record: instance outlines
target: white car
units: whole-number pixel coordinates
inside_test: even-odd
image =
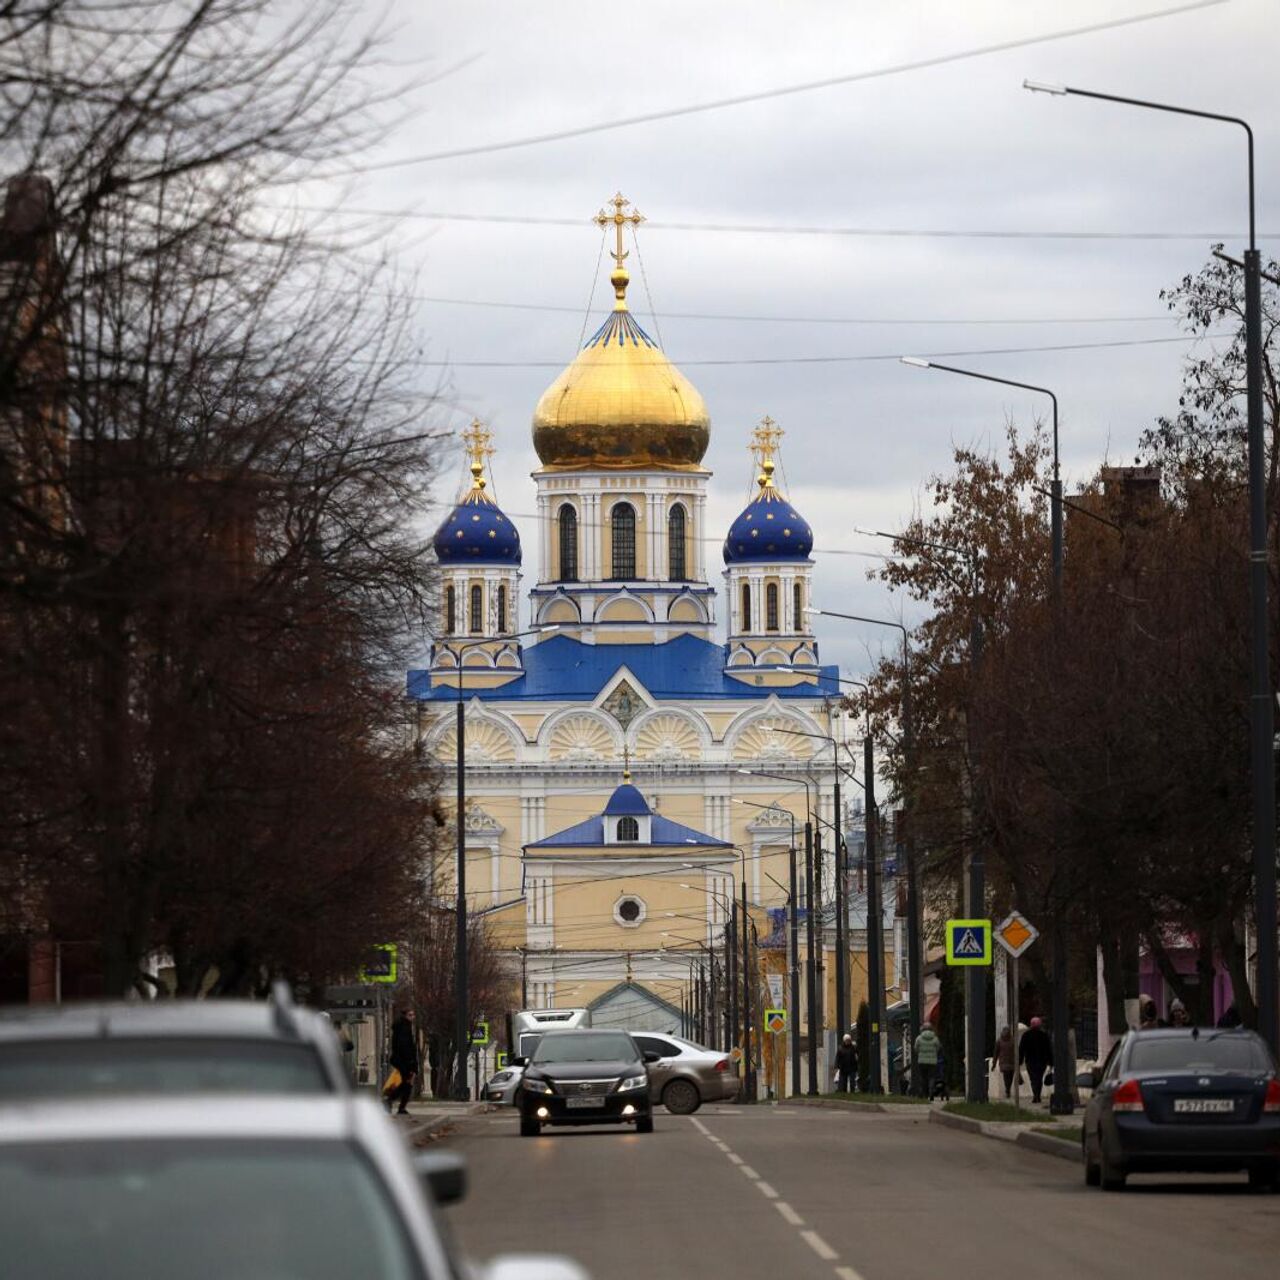
[[[507,1105],[515,1105],[517,1092],[524,1070],[523,1066],[515,1065],[508,1065],[495,1073],[486,1083],[483,1096],[486,1101]]]
[[[587,1280],[576,1264],[553,1257],[502,1257],[477,1270],[456,1257],[435,1204],[460,1199],[465,1189],[464,1165],[456,1155],[414,1154],[373,1099],[349,1096],[192,1095],[26,1104],[0,1110],[0,1227],[6,1280],[134,1276],[157,1280],[224,1280],[305,1276],[312,1280],[476,1280]]]

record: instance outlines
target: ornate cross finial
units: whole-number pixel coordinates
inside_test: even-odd
[[[614,207],[612,213],[603,208],[593,220],[603,229],[611,224],[615,227],[616,240],[612,255],[615,259],[615,268],[611,277],[617,301],[616,309],[625,309],[624,299],[629,277],[623,263],[630,254],[624,250],[623,230],[626,225],[637,226],[646,219],[633,206],[630,215],[622,211],[631,204],[618,192],[609,203]]]
[[[470,459],[470,468],[474,488],[483,491],[486,483],[484,476],[485,460],[495,452],[490,442],[492,438],[491,432],[478,419],[474,419],[468,428],[461,433],[464,444]]]
[[[784,432],[769,415],[765,415],[753,431],[749,448],[760,469],[757,482],[761,489],[772,488],[772,478],[775,467],[773,456]]]
[[[624,769],[623,778],[624,782],[631,782],[631,777],[629,762],[629,747],[624,744]]]

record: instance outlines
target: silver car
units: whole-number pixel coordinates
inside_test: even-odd
[[[304,1096],[194,1095],[27,1104],[0,1109],[0,1237],[4,1242],[6,1280],[46,1280],[53,1276],[140,1276],[189,1280],[242,1280],[246,1277],[362,1277],[368,1280],[587,1280],[577,1265],[558,1258],[499,1258],[478,1271],[456,1257],[436,1206],[464,1195],[465,1170],[458,1156],[411,1152],[373,1098],[319,1094]]]
[[[652,1102],[660,1102],[673,1114],[693,1114],[703,1103],[730,1100],[737,1096],[741,1084],[727,1055],[677,1036],[640,1031],[631,1033],[641,1050],[658,1054],[659,1060],[649,1066]]]
[[[509,1065],[496,1072],[486,1083],[483,1096],[486,1101],[507,1105],[515,1105],[517,1092],[523,1073],[523,1067]]]

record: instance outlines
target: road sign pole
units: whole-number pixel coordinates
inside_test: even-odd
[[[1013,955],[1011,959],[1012,989],[1011,1007],[1014,1068],[1013,1097],[1015,1116],[1020,1112],[1020,1085],[1021,1065],[1019,1060],[1020,1038],[1020,1009],[1019,956]]]

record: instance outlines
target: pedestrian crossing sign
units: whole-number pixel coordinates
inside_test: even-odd
[[[989,966],[992,962],[992,925],[989,919],[955,919],[945,922],[946,964],[953,966]]]

